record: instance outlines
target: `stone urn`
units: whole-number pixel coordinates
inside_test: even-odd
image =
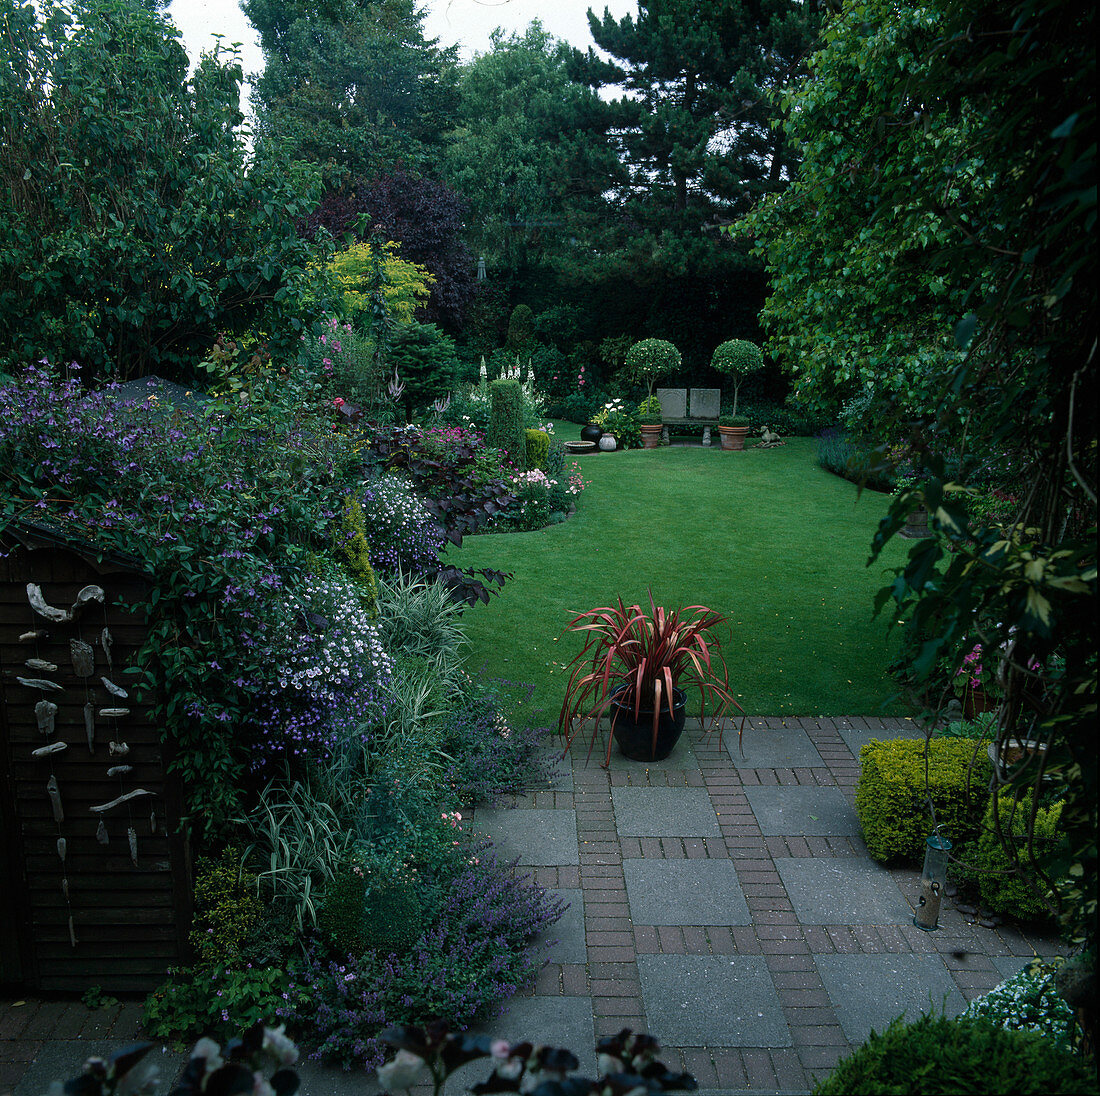
[[[601,451],[608,452],[616,451],[617,445],[617,440],[613,435],[604,433],[599,437],[598,446]]]

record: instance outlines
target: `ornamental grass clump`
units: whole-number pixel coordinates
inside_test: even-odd
[[[651,718],[655,745],[662,710],[672,717],[676,690],[697,690],[701,717],[705,720],[708,700],[714,704],[713,725],[732,709],[745,714],[730,692],[728,673],[715,629],[727,622],[725,616],[698,604],[671,610],[656,606],[651,594],[648,614],[639,605],[603,607],[580,613],[568,624],[568,630],[586,635],[583,649],[571,660],[572,669],[559,715],[558,730],[569,747],[579,731],[591,720],[593,733],[589,756],[595,743],[600,717],[616,704],[612,728],[621,710],[631,711],[635,721]],[[610,763],[612,740],[609,736],[605,765]]]

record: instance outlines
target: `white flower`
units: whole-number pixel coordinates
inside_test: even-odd
[[[264,1027],[263,1049],[283,1067],[290,1066],[298,1062],[299,1054],[296,1044],[285,1035],[285,1023],[274,1029]]]
[[[205,1073],[215,1072],[225,1064],[220,1052],[220,1045],[208,1037],[203,1037],[196,1044],[190,1055],[192,1059],[200,1058],[205,1060]]]
[[[402,1048],[397,1053],[393,1061],[377,1069],[378,1080],[386,1091],[392,1091],[396,1089],[408,1089],[424,1078],[427,1072],[426,1063],[418,1056]]]

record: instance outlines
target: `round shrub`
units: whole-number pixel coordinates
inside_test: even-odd
[[[627,352],[624,364],[630,375],[647,385],[649,395],[651,395],[655,381],[679,368],[682,359],[679,350],[670,342],[658,339],[647,339],[636,343]]]
[[[934,738],[927,742],[928,754],[926,770],[925,739],[873,740],[860,751],[861,772],[856,794],[856,808],[869,853],[879,861],[906,859],[919,862],[932,826],[931,800],[940,832],[951,840],[957,850],[977,836],[985,806],[991,765],[980,744],[967,740]]]
[[[546,431],[529,429],[525,431],[526,445],[526,457],[528,469],[545,469],[550,446],[550,438]]]
[[[1016,856],[1012,856],[996,831],[992,800],[986,810],[982,832],[977,842],[974,858],[982,900],[986,906],[998,913],[1006,913],[1025,920],[1051,916],[1051,912],[1044,900],[1041,879],[1037,889],[1019,874],[1018,867],[1029,872],[1030,862],[1026,846],[1027,825],[1032,806],[1032,798],[1030,793],[1017,803],[1011,796],[999,796],[998,811],[1001,831],[1015,844]],[[1062,803],[1046,808],[1040,807],[1036,812],[1032,843],[1039,864],[1053,851],[1058,839]]]
[[[834,1072],[814,1089],[815,1096],[882,1096],[886,1094],[913,1094],[919,1096],[966,1093],[1001,1094],[1075,1094],[1098,1093],[1096,1075],[1079,1056],[1041,1035],[1019,1031],[1011,1031],[981,1019],[952,1020],[944,1016],[925,1016],[910,1025],[897,1018],[882,1034],[874,1033],[862,1047],[840,1062]]]
[[[763,356],[759,346],[746,340],[729,340],[720,344],[713,352],[711,366],[717,371],[731,377],[734,389],[733,414],[737,415],[737,400],[740,384],[744,377],[763,368]]]
[[[419,892],[421,886],[414,871],[407,868],[364,868],[364,857],[358,856],[345,863],[329,886],[318,914],[318,927],[340,953],[361,956],[371,950],[400,953],[409,949],[418,939],[426,925]]]
[[[1049,962],[1036,958],[1022,971],[970,1003],[963,1016],[970,1018],[980,1018],[1005,1028],[1041,1034],[1069,1048],[1073,1046],[1074,1012],[1058,991],[1055,978],[1064,960],[1057,958]]]

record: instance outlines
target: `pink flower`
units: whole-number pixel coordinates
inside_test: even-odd
[[[334,407],[339,408],[343,406],[345,402],[342,398],[336,397],[332,402]]]

